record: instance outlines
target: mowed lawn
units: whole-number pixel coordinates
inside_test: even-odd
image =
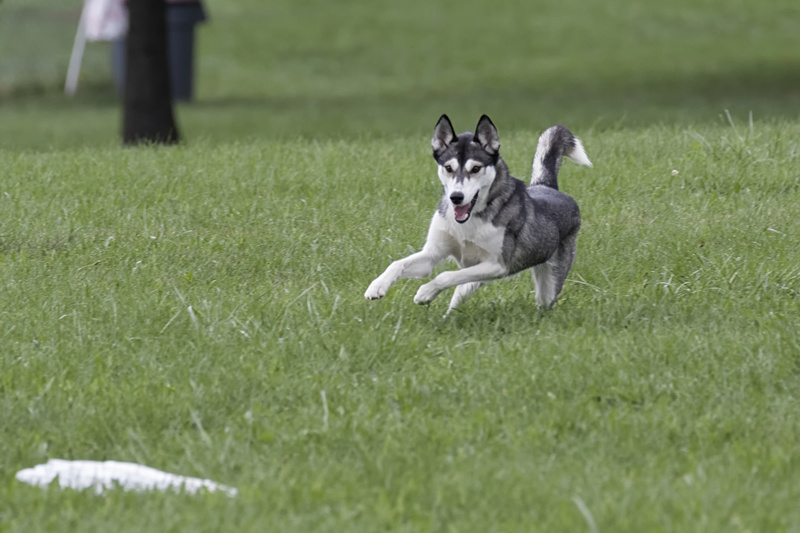
[[[58,21],[30,64],[21,48],[0,47],[6,69],[0,100],[0,531],[800,531],[800,304],[800,126],[796,39],[789,25],[797,5],[777,0],[767,8],[718,2],[616,3],[502,3],[490,9],[475,3],[301,4],[242,2],[210,2],[211,23],[201,32],[197,102],[177,113],[187,141],[177,148],[118,148],[119,105],[106,78],[102,44],[90,45],[84,90],[74,102],[59,96],[57,68],[43,59],[65,53],[57,38],[75,29]],[[473,128],[481,113],[488,112],[499,128],[503,154],[514,175],[526,179],[539,131],[562,121],[583,139],[594,169],[564,163],[559,182],[582,206],[577,262],[555,310],[536,310],[529,274],[488,285],[446,319],[448,292],[425,308],[412,303],[420,280],[400,280],[382,301],[366,302],[362,292],[390,262],[420,248],[441,190],[428,146],[433,125],[447,111],[459,131]],[[236,499],[217,494],[86,492],[27,486],[14,480],[16,472],[52,458],[133,461],[183,475],[206,477],[239,489]],[[69,9],[44,1],[5,0],[8,19]]]

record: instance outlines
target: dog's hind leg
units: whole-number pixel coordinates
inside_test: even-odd
[[[555,255],[557,264],[554,270],[556,277],[556,298],[561,292],[565,281],[573,265],[576,254],[576,247],[577,231],[575,231],[561,242]]]
[[[539,307],[549,308],[555,305],[567,276],[574,262],[576,251],[576,239],[577,233],[573,233],[562,241],[553,255],[544,263],[534,266],[532,270],[532,275],[536,290],[536,302]]]
[[[546,262],[536,265],[532,269],[532,276],[535,287],[535,297],[538,308],[548,308],[553,306],[557,298],[558,293],[556,290],[556,280],[550,260]]]
[[[447,312],[445,316],[467,299],[477,290],[485,284],[481,282],[471,282],[456,286],[456,287]]]

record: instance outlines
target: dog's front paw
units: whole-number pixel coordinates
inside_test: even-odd
[[[421,305],[428,304],[434,300],[438,295],[441,291],[434,286],[433,287],[432,281],[421,286],[418,290],[414,298],[414,302]]]
[[[390,284],[381,279],[381,277],[378,277],[370,284],[364,295],[367,300],[376,300],[384,297],[388,291]]]

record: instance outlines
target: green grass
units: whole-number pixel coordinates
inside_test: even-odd
[[[187,529],[373,530],[377,529],[580,530],[586,527],[573,498],[585,502],[600,530],[794,530],[800,525],[797,453],[800,337],[795,326],[800,275],[796,219],[800,216],[797,125],[777,123],[734,131],[730,126],[698,128],[691,132],[661,127],[630,133],[590,134],[584,139],[596,168],[563,167],[562,184],[581,204],[585,215],[577,263],[559,306],[548,313],[535,310],[528,275],[490,285],[445,321],[446,295],[425,309],[411,303],[418,281],[400,282],[382,302],[364,302],[363,289],[392,260],[420,246],[439,190],[432,172],[425,137],[369,142],[268,142],[144,150],[102,149],[1,156],[6,175],[2,237],[2,411],[6,413],[1,443],[5,529],[30,531],[56,521],[82,531],[107,529],[112,520],[122,530]],[[10,481],[16,471],[53,457],[130,460],[185,474],[205,476],[240,488],[241,497],[112,494],[105,496],[31,488]],[[526,172],[535,135],[504,136],[506,158],[517,175]],[[370,166],[350,164],[371,159],[383,162],[380,174]]]
[[[800,135],[795,2],[572,2],[506,3],[493,7],[447,3],[210,2],[211,23],[200,31],[198,101],[177,111],[187,142],[178,148],[119,148],[119,105],[111,89],[102,44],[90,44],[82,92],[71,102],[58,93],[75,22],[56,13],[75,13],[78,2],[4,0],[0,5],[0,399],[0,531],[593,531],[751,531],[800,531],[800,418],[800,334],[797,327],[800,286]],[[461,132],[487,111],[499,127],[505,158],[516,176],[527,176],[537,134],[551,123],[564,122],[582,138],[595,168],[564,164],[560,182],[583,208],[577,262],[556,309],[537,311],[528,274],[488,285],[445,320],[448,294],[421,308],[411,301],[421,280],[400,280],[383,301],[366,302],[362,292],[390,261],[420,248],[440,190],[428,149],[431,130],[441,112],[448,112]],[[35,488],[14,481],[15,472],[52,458],[133,461],[184,475],[207,477],[239,489],[239,496],[77,491]],[[37,35],[24,21],[59,20]]]

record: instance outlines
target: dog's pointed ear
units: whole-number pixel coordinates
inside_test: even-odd
[[[496,155],[499,153],[500,143],[499,135],[495,126],[487,115],[483,115],[480,119],[476,127],[475,140],[487,152],[492,155]]]
[[[433,136],[431,143],[434,157],[438,157],[456,137],[454,129],[450,120],[446,114],[443,114],[440,118],[435,127]]]

